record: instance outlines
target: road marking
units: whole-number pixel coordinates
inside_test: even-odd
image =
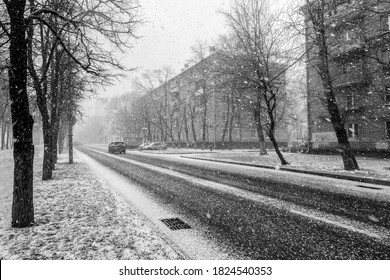
[[[246,190],[239,189],[235,187],[203,179],[166,168],[155,166],[150,164],[144,163],[129,159],[88,148],[85,148],[94,152],[142,167],[148,169],[161,173],[179,178],[204,188],[211,188],[237,197],[246,199],[260,204],[269,206],[298,215],[315,220],[362,234],[377,239],[383,243],[390,244],[390,230],[381,227],[369,225],[361,222],[355,221],[335,215],[312,209],[309,210],[293,203],[280,200]]]

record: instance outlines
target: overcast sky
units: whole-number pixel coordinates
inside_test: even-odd
[[[162,66],[169,65],[179,74],[185,63],[191,56],[191,46],[195,45],[197,41],[207,41],[212,45],[219,35],[226,32],[224,18],[218,11],[225,10],[229,8],[233,0],[139,0],[142,7],[145,24],[139,28],[137,35],[143,37],[136,41],[133,49],[127,54],[122,62],[128,67],[132,68],[136,67],[140,69],[132,74],[129,74],[127,78],[117,82],[113,86],[98,90],[99,96],[105,98],[112,96],[126,93],[131,91],[131,81],[138,75],[148,69],[152,70],[161,68]],[[86,116],[85,121],[97,114],[101,114],[102,109],[95,105],[98,101],[94,100],[86,100],[83,105]],[[286,6],[289,1],[294,3],[298,0],[270,0],[275,7]]]
[[[231,0],[139,0],[142,7],[145,24],[138,29],[137,35],[142,37],[135,42],[134,48],[125,56],[124,64],[129,67],[140,67],[136,73],[129,75],[128,79],[118,82],[116,86],[106,89],[107,94],[114,93],[123,93],[129,90],[132,78],[143,71],[149,69],[158,69],[165,65],[170,65],[177,73],[182,69],[185,62],[190,58],[191,54],[190,47],[194,45],[198,40],[202,41],[206,40],[211,42],[224,32],[224,22],[223,17],[217,12],[228,6]]]
[[[165,65],[171,66],[175,71],[177,75],[183,67],[185,62],[191,57],[191,46],[195,45],[197,41],[207,41],[212,45],[219,35],[226,32],[224,18],[218,11],[228,9],[233,0],[139,0],[142,7],[143,15],[145,22],[138,30],[137,35],[142,37],[135,42],[134,48],[126,54],[123,63],[128,67],[136,67],[140,69],[136,72],[129,74],[127,78],[117,82],[114,86],[99,90],[99,97],[107,97],[131,91],[131,80],[144,71],[148,69],[152,70],[160,68]],[[271,1],[272,5],[285,4],[288,0]]]

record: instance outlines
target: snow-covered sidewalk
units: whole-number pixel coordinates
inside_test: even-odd
[[[0,259],[76,259],[80,260],[89,259],[95,260],[102,259],[143,259],[180,259],[181,257],[168,245],[149,221],[141,215],[108,187],[104,182],[95,176],[92,172],[77,156],[73,165],[66,164],[68,158],[64,155],[60,155],[58,164],[51,181],[41,182],[41,166],[35,167],[34,189],[35,225],[29,228],[17,229],[10,227],[12,195],[12,186],[1,192],[0,207]],[[10,168],[4,164],[0,163],[0,168]],[[4,158],[6,153],[1,150],[1,154]],[[38,158],[36,162],[41,162],[42,158]],[[37,152],[38,157],[42,154]]]

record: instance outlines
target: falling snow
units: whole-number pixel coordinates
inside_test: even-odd
[[[0,259],[140,259],[179,259],[180,257],[160,236],[150,225],[148,221],[134,210],[100,180],[96,178],[84,164],[76,159],[76,163],[72,165],[66,164],[66,157],[60,155],[60,161],[54,175],[54,179],[46,182],[40,181],[40,168],[36,168],[34,184],[35,225],[29,228],[17,229],[10,227],[11,191],[7,189],[6,194],[0,201],[1,214],[0,227]],[[0,168],[7,167],[1,163]]]

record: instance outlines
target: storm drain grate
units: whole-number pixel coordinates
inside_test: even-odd
[[[161,220],[168,228],[172,230],[188,229],[192,228],[190,226],[180,219],[178,218],[171,218],[167,219],[161,219]]]
[[[368,189],[379,190],[381,190],[381,188],[374,187],[361,185],[356,185],[356,187]]]

